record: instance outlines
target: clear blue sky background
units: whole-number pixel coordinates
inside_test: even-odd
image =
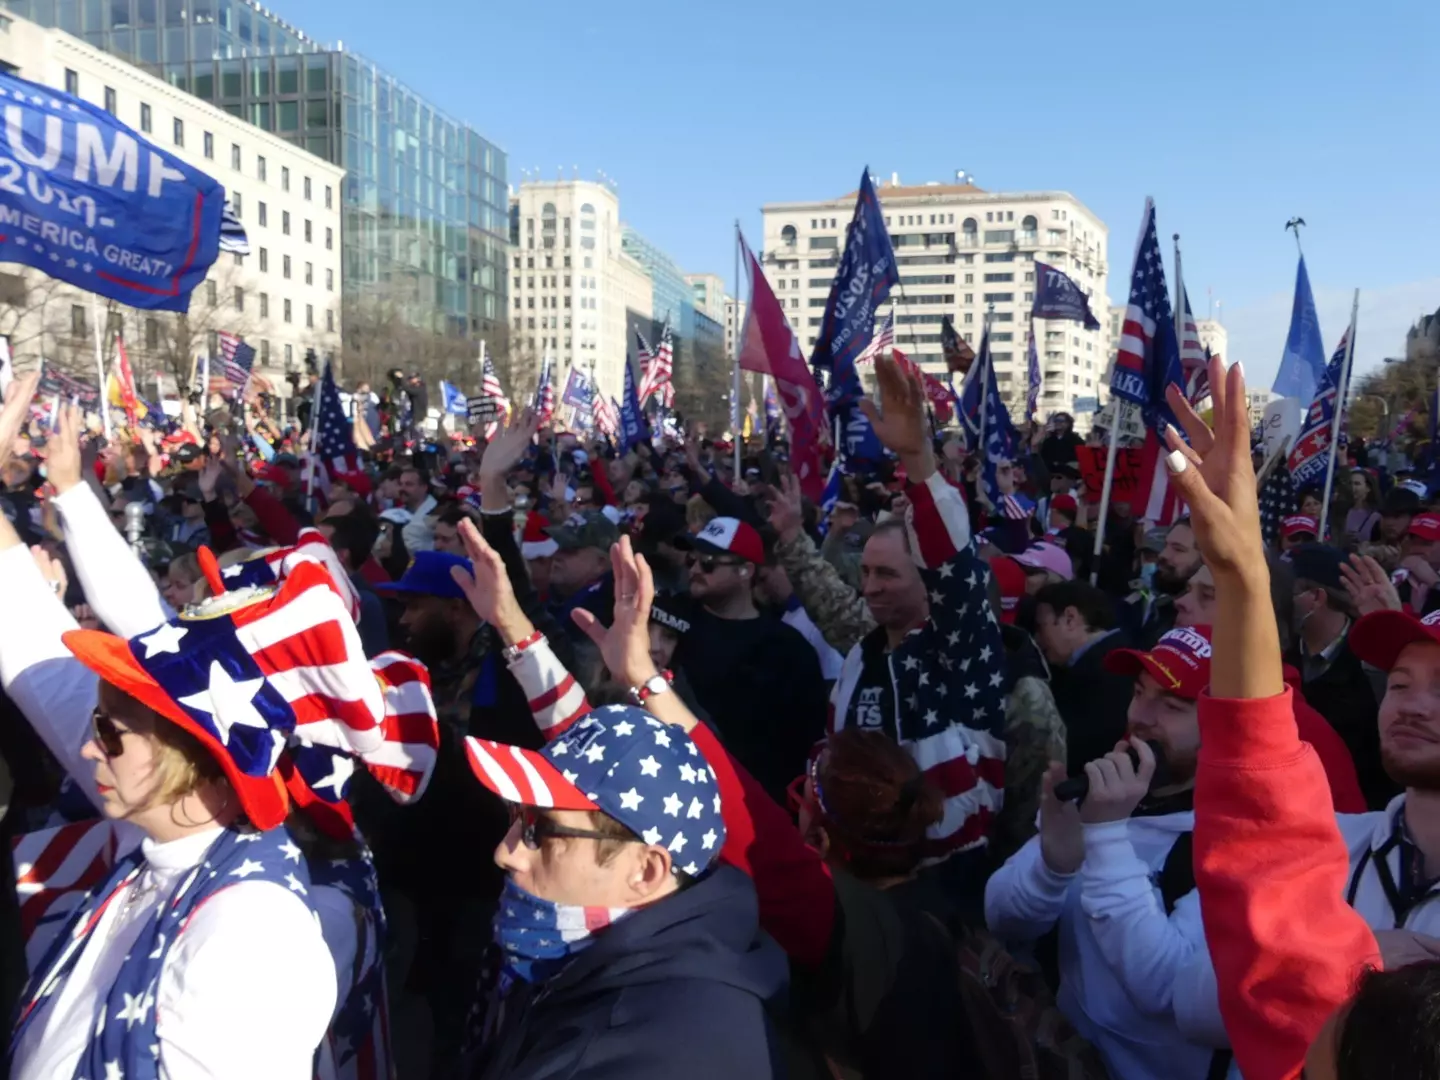
[[[863,166],[916,183],[966,169],[989,191],[1068,189],[1110,227],[1110,298],[1124,299],[1144,196],[1156,197],[1162,241],[1180,231],[1192,305],[1204,316],[1210,288],[1252,382],[1270,385],[1288,325],[1296,249],[1282,224],[1297,213],[1310,224],[1303,236],[1328,350],[1344,327],[1353,286],[1363,288],[1357,357],[1362,368],[1403,349],[1403,333],[1418,314],[1440,308],[1440,79],[1440,5],[1431,0],[1388,0],[1360,5],[1329,0],[1219,0],[1205,5],[1037,0],[1018,5],[928,0],[876,5],[846,0],[631,0],[396,3],[392,0],[274,0],[274,10],[313,36],[360,50],[507,150],[512,184],[524,168],[616,178],[624,217],[689,271],[733,275],[732,221],[758,244],[759,207],[766,202],[831,197],[853,189]]]

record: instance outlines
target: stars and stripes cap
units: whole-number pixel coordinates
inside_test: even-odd
[[[1149,673],[1165,691],[1189,700],[1196,700],[1209,685],[1212,649],[1210,626],[1188,626],[1174,628],[1163,635],[1151,650],[1121,649],[1112,651],[1104,660],[1105,670],[1113,674],[1136,676],[1143,671]]]
[[[468,737],[466,741],[470,766],[482,784],[508,802],[545,809],[601,812],[623,824],[646,843],[666,848],[676,869],[692,876],[702,873],[718,857],[726,836],[716,775],[691,738],[679,727],[664,724],[638,707],[612,704],[592,711],[539,751]]]
[[[1301,535],[1318,536],[1319,530],[1318,522],[1313,516],[1301,514],[1293,514],[1285,517],[1282,522],[1282,534],[1286,539]]]
[[[1366,614],[1356,621],[1349,634],[1347,645],[1358,659],[1382,671],[1389,671],[1396,663],[1400,654],[1408,645],[1420,641],[1433,641],[1440,644],[1440,609],[1418,618],[1407,611],[1383,610]]]
[[[710,554],[731,554],[758,565],[765,564],[764,544],[758,532],[752,525],[732,517],[717,517],[708,522],[700,532],[676,537],[672,543],[677,549],[698,551]]]
[[[319,562],[305,561],[295,566],[279,586],[220,593],[187,608],[175,619],[129,640],[101,631],[75,630],[63,634],[64,644],[88,669],[197,738],[221,765],[252,825],[264,831],[282,824],[290,806],[284,779],[277,767],[291,735],[299,728],[332,720],[350,752],[362,754],[383,748],[385,704],[381,687],[370,672],[356,628],[329,574]]]

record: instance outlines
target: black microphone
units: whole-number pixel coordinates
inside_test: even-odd
[[[1053,789],[1054,796],[1062,802],[1073,801],[1078,803],[1083,801],[1088,794],[1090,786],[1090,778],[1083,770],[1079,775],[1065,779]],[[1162,745],[1157,740],[1145,740],[1156,760],[1156,767],[1150,783],[1150,790],[1167,785],[1171,782]],[[1134,767],[1138,770],[1140,763],[1138,751],[1132,746],[1127,746],[1126,750]]]

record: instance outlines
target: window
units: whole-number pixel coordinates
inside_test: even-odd
[[[1003,230],[986,230],[984,233],[984,241],[986,244],[997,243],[1009,243],[1014,241],[1015,233],[1013,229],[1007,229]]]
[[[267,179],[267,163],[264,156],[257,155],[256,164],[257,162],[257,178],[264,183]]]
[[[325,250],[333,250],[333,227],[327,227],[325,231]]]
[[[1013,302],[1014,296],[1013,292],[984,293],[984,301],[987,303],[1008,303]]]
[[[291,278],[291,269],[292,265],[290,255],[284,255],[282,262],[282,277],[288,280]]]
[[[231,149],[231,168],[238,171],[242,166],[241,147],[237,144],[232,144]]]
[[[793,225],[786,225],[782,230],[781,235],[782,243],[789,248],[795,248],[797,241],[797,231]]]
[[[268,272],[268,249],[261,247],[259,250],[259,267],[261,272]]]
[[[234,307],[236,311],[244,311],[244,291],[242,287],[236,286],[234,289]]]
[[[231,207],[237,219],[243,217],[243,196],[241,192],[237,191],[232,193],[231,200]]]
[[[212,280],[207,280],[206,284],[207,302],[214,307],[218,302],[218,288],[216,282]]]
[[[326,309],[326,317],[327,331],[333,332],[335,328],[334,323],[334,313],[333,309]]]
[[[258,202],[258,224],[263,227],[268,225],[268,213],[267,204],[263,201]]]
[[[306,201],[310,201],[312,198],[312,182],[310,177],[307,176],[303,178],[303,197]]]
[[[327,291],[334,291],[334,270],[327,268],[325,274],[325,286]]]
[[[203,132],[203,153],[205,158],[214,160],[214,138],[212,133],[208,132]]]
[[[259,359],[262,366],[268,366],[270,361],[270,344],[269,340],[261,340],[259,350]]]
[[[79,77],[76,71],[67,68],[64,73],[65,85],[65,89],[68,94],[79,96]]]
[[[324,189],[324,202],[326,209],[332,209],[332,188],[330,185],[326,185]]]
[[[967,304],[973,304],[974,300],[974,293],[965,293],[963,302]]]
[[[184,147],[184,127],[183,120],[177,117],[173,121],[173,141],[175,146],[180,147]]]
[[[263,292],[259,294],[259,313],[262,318],[268,318],[269,314],[269,302],[268,293]]]
[[[288,324],[292,322],[292,302],[289,298],[283,300],[283,321]]]
[[[152,116],[151,107],[147,104],[141,102],[140,109],[140,126],[143,133],[151,133],[152,127]]]
[[[291,213],[287,210],[282,212],[282,233],[289,236],[291,232]]]
[[[290,189],[290,172],[288,167],[282,166],[281,173],[281,183],[282,191],[288,192]]]
[[[310,219],[304,219],[304,239],[307,243],[312,242],[312,223]]]
[[[1014,278],[1013,273],[997,273],[986,273],[983,280],[987,283],[1008,283],[1013,282]]]
[[[86,317],[84,305],[72,305],[71,312],[71,331],[73,336],[83,336],[86,332]]]
[[[812,237],[809,238],[809,250],[838,250],[838,237]]]
[[[305,264],[305,268],[304,279],[306,285],[313,285],[313,263],[307,261]]]
[[[104,109],[114,115],[117,110],[117,94],[113,87],[104,87]]]
[[[285,344],[283,349],[284,357],[284,364],[287,369],[291,367],[293,362],[293,346],[290,344]]]
[[[307,303],[306,308],[306,328],[313,328],[314,324],[313,311],[313,305]]]

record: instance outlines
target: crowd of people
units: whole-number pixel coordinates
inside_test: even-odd
[[[1005,505],[993,506],[963,436],[932,429],[920,379],[881,356],[877,397],[860,405],[886,452],[821,508],[788,470],[783,440],[738,447],[695,431],[620,450],[521,410],[486,437],[434,439],[386,412],[425,391],[355,396],[356,457],[313,462],[304,427],[274,422],[254,403],[161,430],[140,424],[107,437],[74,406],[32,411],[36,377],[18,376],[0,409],[0,813],[16,859],[0,908],[0,995],[16,1016],[7,1062],[15,1080],[60,1078],[757,1078],[1010,1078],[1440,1080],[1440,559],[1440,511],[1413,470],[1369,469],[1363,442],[1348,447],[1333,504],[1300,490],[1272,545],[1263,537],[1242,370],[1213,363],[1210,424],[1175,393],[1166,467],[1188,515],[1162,527],[1112,500],[1101,546],[1071,418],[1056,415],[1014,461],[991,462]]]

